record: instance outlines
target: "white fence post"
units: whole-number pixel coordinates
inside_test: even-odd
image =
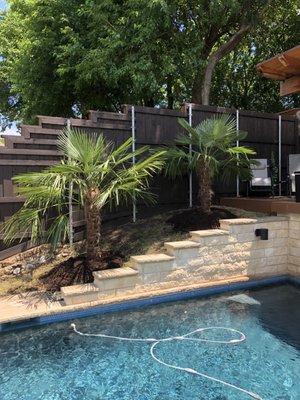
[[[192,185],[193,181],[193,177],[192,170],[189,174],[189,207],[191,208],[193,205],[193,189]],[[188,121],[190,126],[192,126],[192,105],[190,102],[188,109]],[[190,157],[192,154],[192,144],[190,144],[189,147],[189,151]],[[191,138],[191,133],[190,136]]]
[[[236,182],[236,196],[239,197],[240,195],[240,181],[239,176],[237,173]],[[238,135],[239,129],[239,111],[237,108],[236,113],[236,129]],[[238,137],[236,141],[236,146],[239,147],[239,142]]]
[[[136,140],[135,135],[135,108],[133,105],[131,111],[132,111],[131,115],[132,117],[131,123],[132,121],[132,154],[133,152],[132,160],[132,164],[135,165],[136,160],[135,155],[134,153],[136,148],[135,145],[136,144],[135,141]],[[133,222],[136,222],[136,212],[137,214],[136,205],[136,200],[137,199],[133,198],[133,211],[132,209]]]
[[[279,115],[278,124],[278,164],[278,168],[279,190],[279,196],[281,196],[282,192],[282,186],[281,182],[282,178],[282,117],[283,116]]]
[[[73,195],[73,182],[70,182],[69,189],[69,196],[68,200],[69,212],[69,245],[72,246],[73,246],[74,241],[73,222],[73,203],[72,199]],[[67,119],[67,129],[70,130],[71,128],[71,123],[70,119]]]

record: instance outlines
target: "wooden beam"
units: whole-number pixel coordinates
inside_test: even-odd
[[[287,79],[280,83],[280,96],[284,96],[297,93],[300,93],[300,76],[294,76],[292,77]]]
[[[283,80],[287,77],[282,73],[277,73],[279,72],[275,70],[266,66],[258,66],[257,69],[263,76],[270,79],[279,80]]]
[[[295,47],[273,57],[258,64],[256,67],[259,72],[268,78],[282,80],[299,74],[300,66],[300,45]]]

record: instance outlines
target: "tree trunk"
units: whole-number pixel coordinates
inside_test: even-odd
[[[203,71],[200,71],[195,77],[192,89],[192,97],[191,99],[192,103],[198,104],[202,104],[202,95],[203,77]]]
[[[217,62],[234,49],[241,41],[245,35],[251,28],[251,24],[242,24],[239,30],[234,33],[227,42],[222,44],[219,48],[208,56],[207,64],[204,71],[199,71],[195,78],[194,83],[192,90],[192,102],[205,105],[209,105],[210,101],[210,92],[213,73]]]
[[[212,185],[210,171],[209,166],[204,160],[200,160],[198,164],[197,173],[198,181],[199,189],[198,187],[197,201],[198,207],[200,212],[206,213],[210,213],[212,194]]]
[[[95,188],[88,189],[85,199],[85,206],[86,232],[86,253],[87,259],[89,263],[96,260],[100,257],[100,245],[101,225],[101,221],[100,212],[99,208],[95,206],[94,200],[99,194],[99,189]]]

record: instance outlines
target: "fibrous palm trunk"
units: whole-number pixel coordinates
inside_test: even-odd
[[[100,246],[101,224],[101,219],[100,212],[99,208],[95,204],[95,199],[99,194],[99,189],[95,188],[90,188],[86,194],[85,199],[85,208],[86,230],[86,253],[88,262],[90,263],[97,260],[100,256]]]
[[[204,160],[200,160],[198,164],[197,173],[199,188],[198,187],[197,201],[198,207],[200,212],[207,213],[211,212],[210,211],[212,195],[211,180],[211,175],[210,171],[209,166]]]

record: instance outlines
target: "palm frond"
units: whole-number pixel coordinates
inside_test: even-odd
[[[132,201],[133,198],[138,198],[148,202],[153,202],[153,195],[148,192],[149,186],[149,181],[153,176],[155,174],[160,171],[163,165],[165,151],[162,150],[153,154],[146,158],[138,160],[135,164],[128,167],[123,165],[123,168],[117,168],[114,172],[113,178],[108,181],[106,185],[101,187],[100,193],[96,201],[97,207],[102,208],[107,202],[112,207],[113,205],[117,206],[122,202]]]
[[[64,153],[65,157],[76,162],[80,164],[84,167],[87,167],[96,163],[103,162],[105,158],[109,152],[109,150],[112,145],[110,142],[106,142],[102,134],[92,133],[84,133],[78,129],[66,129],[59,135],[58,142],[58,148]]]
[[[115,149],[111,143],[106,141],[102,134],[86,133],[76,129],[68,129],[59,134],[58,145],[64,156],[61,162],[42,171],[15,176],[14,181],[17,185],[17,192],[25,198],[25,203],[19,212],[3,224],[3,234],[6,241],[14,241],[17,235],[22,240],[29,235],[33,241],[41,237],[55,245],[66,240],[68,235],[68,222],[69,190],[71,183],[73,188],[73,202],[80,207],[84,207],[88,193],[96,188],[99,195],[94,201],[99,210],[107,204],[111,206],[130,201],[134,198],[138,198],[153,202],[154,196],[149,193],[149,183],[154,174],[160,171],[164,162],[165,149],[149,154],[149,146],[143,146],[132,153],[132,140],[129,139]],[[132,158],[136,157],[136,163],[132,165]]]
[[[0,233],[3,238],[3,241],[7,244],[11,244],[14,240],[18,239],[20,242],[30,237],[30,238],[33,243],[37,243],[43,239],[44,235],[44,227],[42,215],[41,210],[23,207],[1,225]]]
[[[64,242],[67,240],[69,233],[69,217],[67,213],[59,215],[52,221],[52,222],[46,234],[46,239],[48,243],[49,241],[54,248],[58,246],[59,244]]]
[[[236,141],[245,139],[247,132],[236,131],[236,121],[230,116],[225,114],[220,116],[204,120],[195,127],[191,127],[185,119],[178,119],[179,124],[185,129],[185,133],[178,136],[176,140],[177,145],[168,150],[167,155],[167,161],[165,165],[165,173],[173,178],[177,176],[181,176],[192,170],[196,170],[200,174],[202,169],[198,167],[204,163],[208,166],[207,169],[212,177],[222,171],[225,165],[234,164],[235,160],[242,155],[252,156],[256,153],[251,149],[242,146],[236,147]]]

